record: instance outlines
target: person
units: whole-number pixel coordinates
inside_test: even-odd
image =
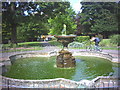
[[[99,46],[100,41],[101,41],[99,37],[97,35],[93,36],[90,40],[90,41],[94,41],[95,43],[95,47],[97,51],[100,51]]]
[[[41,37],[45,43],[46,36],[44,35],[43,35]]]

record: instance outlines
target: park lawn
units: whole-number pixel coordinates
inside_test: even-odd
[[[34,51],[41,50],[43,49],[41,48],[36,48],[26,49],[28,48],[24,49],[19,49],[13,48],[15,49],[10,49],[2,51],[0,51],[1,52],[3,53],[8,52],[15,52],[20,51],[18,52],[27,51],[32,51],[36,50]]]
[[[58,40],[56,40],[49,41],[50,44],[54,46],[62,47],[62,44],[57,41]]]
[[[23,43],[18,43],[18,46],[25,46],[29,47],[34,46],[41,46],[41,42],[21,42]]]
[[[37,50],[41,50],[42,48],[41,42],[21,42],[23,43],[18,43],[18,45],[13,44],[15,45],[8,44],[4,44],[2,47],[3,50],[1,51],[2,53],[6,52],[10,52],[23,51],[30,51]]]
[[[27,46],[25,47],[37,46],[41,46],[41,42],[21,42],[23,43],[18,43],[18,45],[12,44],[14,45],[10,44],[4,44],[3,46],[9,47],[13,47],[11,48],[16,47],[20,47]]]

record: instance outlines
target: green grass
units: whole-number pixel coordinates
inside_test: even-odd
[[[33,47],[35,48],[26,49],[28,48],[24,49],[18,49],[14,48],[14,49],[3,50],[2,53],[9,52],[14,52],[21,51],[19,52],[26,51],[31,51],[36,50],[34,51],[38,50],[42,50],[42,47]]]
[[[42,44],[39,42],[21,42],[23,43],[18,43],[18,45],[12,44],[4,44],[3,47],[13,48],[14,47],[23,47],[23,46],[27,47],[36,46],[40,46]]]
[[[55,40],[53,41],[49,41],[50,44],[54,46],[62,47],[62,44],[58,42]]]
[[[40,42],[21,42],[23,43],[18,43],[18,46],[26,45],[29,46],[36,46],[40,45]]]
[[[120,48],[114,47],[102,47],[102,49],[111,50],[120,50]]]
[[[117,44],[112,43],[110,39],[103,39],[100,43],[101,46],[106,47],[117,47]]]
[[[41,43],[39,42],[21,42],[23,43],[18,43],[18,45],[12,44],[3,44],[2,49],[4,50],[1,52],[9,52],[22,51],[28,51],[37,50],[41,50],[42,48]],[[23,47],[23,49],[18,49],[16,48],[20,48]]]

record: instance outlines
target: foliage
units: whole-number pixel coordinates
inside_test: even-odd
[[[27,41],[36,41],[38,37],[39,36],[43,34],[46,35],[48,33],[48,29],[46,25],[47,24],[43,22],[43,23],[39,21],[35,22],[31,22],[31,20],[28,24],[28,22],[24,23],[21,23],[21,27],[17,27],[18,32],[17,30],[17,32],[18,40]]]
[[[120,40],[120,35],[118,34],[114,34],[116,35],[112,35],[108,38],[110,38],[110,42],[113,44],[117,44],[115,45],[120,46],[120,42],[119,38]]]
[[[119,12],[118,13],[119,6],[118,8],[119,3],[113,2],[81,2],[82,6],[82,13],[80,13],[81,19],[80,18],[81,24],[82,24],[84,28],[83,33],[99,33],[104,35],[104,37],[106,37],[110,35],[112,33],[117,33],[118,31],[118,19],[117,21],[119,14],[118,16]]]
[[[104,47],[108,47],[112,45],[110,42],[110,39],[104,39],[100,42],[100,46]]]
[[[90,39],[90,37],[88,36],[77,36],[75,39],[75,41],[82,43],[83,42],[91,40]]]
[[[2,2],[2,14],[3,18],[2,16],[3,35],[2,33],[3,37],[3,43],[4,41],[4,40],[9,39],[10,39],[12,43],[16,43],[17,45],[17,26],[19,26],[19,24],[25,15],[25,12],[28,12],[28,15],[34,15],[35,12],[40,10],[37,8],[37,4],[35,4],[32,2],[13,2],[7,1],[9,2]],[[8,34],[9,38],[5,38]]]
[[[51,18],[51,19],[55,17],[56,16],[60,13],[64,15],[66,13],[68,13],[65,10],[70,7],[70,3],[68,2],[9,2],[3,2],[2,5],[3,6],[2,9],[3,10],[2,13],[3,17],[2,22],[3,20],[2,27],[3,31],[2,31],[3,43],[7,43],[5,41],[11,40],[13,44],[14,43],[17,43],[17,38],[20,41],[32,41],[36,40],[36,38],[42,34],[48,34],[49,30],[48,19]]]
[[[60,11],[52,20],[52,18],[48,19],[48,20],[50,27],[49,34],[54,35],[61,35],[62,33],[63,26],[65,23],[66,27],[66,33],[69,34],[73,34],[73,32],[74,32],[76,28],[76,24],[73,22],[75,22],[73,18],[74,18],[75,13],[70,7],[69,9],[65,9],[65,13],[63,15]]]
[[[100,42],[100,46],[105,47],[109,47],[109,48],[118,46],[118,44],[111,42],[111,39],[104,39]]]

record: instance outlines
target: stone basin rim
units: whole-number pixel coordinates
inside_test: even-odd
[[[3,75],[2,78],[3,80],[10,80],[11,82],[16,82],[15,86],[18,86],[20,82],[21,83],[22,82],[24,84],[24,83],[27,83],[26,81],[28,81],[28,85],[29,83],[36,83],[36,82],[46,82],[47,83],[47,82],[53,82],[54,83],[55,81],[61,81],[61,82],[69,82],[69,83],[75,84],[75,85],[80,85],[80,82],[81,84],[84,84],[84,83],[86,84],[89,81],[92,85],[90,85],[92,87],[93,84],[95,84],[97,80],[98,81],[102,77],[102,78],[108,78],[108,79],[112,77],[114,78],[117,78],[112,76],[99,76],[91,80],[87,80],[87,82],[82,82],[82,80],[79,81],[74,81],[74,80],[65,79],[65,78],[43,79],[43,80],[24,80],[24,79],[14,79],[14,78],[4,77]],[[33,53],[33,52],[32,53],[21,53],[21,54],[15,54],[15,55],[11,55],[9,58],[11,58],[11,57],[15,57],[20,55],[25,55],[25,54],[33,54],[33,55],[36,55],[36,52]],[[37,55],[40,57],[43,56],[43,57],[49,57],[49,55],[46,55],[46,53],[39,53],[37,52],[38,53]],[[81,52],[76,54],[74,53],[74,55],[73,56],[83,56],[84,55],[84,53],[86,53],[86,52]],[[104,55],[110,56],[109,59],[107,58],[107,60],[110,60],[112,62],[112,60],[110,60],[111,59],[113,58],[108,54],[107,53],[97,53],[97,54],[103,54]],[[93,56],[94,52],[91,52],[91,56]],[[81,55],[80,53],[83,53],[83,55]],[[89,54],[88,55],[87,54],[85,56],[89,56]],[[96,55],[94,55],[95,57],[98,57]],[[19,58],[23,58],[23,57],[19,57]],[[83,80],[86,80],[86,79],[83,79]],[[88,54],[89,52],[87,52]],[[23,86],[21,85],[21,87]],[[32,56],[30,55],[32,57]],[[26,58],[28,58],[26,57]],[[47,53],[48,54],[48,53]],[[93,54],[92,54],[93,53]],[[27,56],[27,55],[26,56]],[[54,55],[55,56],[55,55]],[[117,77],[118,78],[118,77]],[[17,84],[18,84],[18,85]],[[24,86],[24,85],[23,85]],[[28,87],[29,87],[29,86]]]
[[[11,58],[13,58],[19,56],[19,58],[23,58],[32,57],[46,57],[57,56],[59,52],[60,51],[56,52],[52,51],[54,52],[42,53],[35,52],[29,53],[22,53],[13,55],[12,54],[9,58],[11,62]],[[87,57],[91,56],[99,58],[103,58],[112,62],[112,63],[116,63],[112,61],[113,59],[113,57],[107,53],[97,52],[98,53],[92,52],[88,52],[84,51],[82,52],[76,52],[78,53],[75,52],[71,55],[76,56],[89,56]],[[27,55],[25,57],[21,55]],[[52,54],[51,55],[51,53],[52,53]],[[29,56],[29,54],[30,54],[30,55]]]

